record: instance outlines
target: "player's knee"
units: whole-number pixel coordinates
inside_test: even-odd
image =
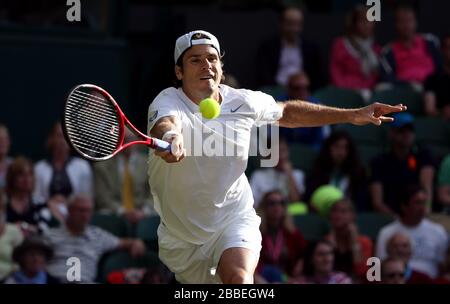
[[[253,282],[253,274],[249,273],[250,272],[243,270],[245,269],[239,269],[235,271],[233,271],[227,279],[226,277],[224,281],[223,279],[223,283],[228,284],[252,284]]]

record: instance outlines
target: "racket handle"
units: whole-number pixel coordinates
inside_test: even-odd
[[[165,141],[155,138],[153,138],[153,146],[156,150],[161,151],[171,151],[171,144]]]

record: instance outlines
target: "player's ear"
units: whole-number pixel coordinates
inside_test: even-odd
[[[182,80],[182,75],[183,75],[182,71],[182,67],[178,66],[179,65],[175,65],[175,74],[178,80]]]

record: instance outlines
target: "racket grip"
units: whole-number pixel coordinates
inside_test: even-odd
[[[165,141],[155,138],[153,138],[153,146],[156,150],[161,151],[171,151],[171,144]]]

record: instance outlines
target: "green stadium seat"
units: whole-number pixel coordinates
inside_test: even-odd
[[[308,241],[316,241],[322,239],[329,231],[329,224],[327,220],[320,216],[315,214],[311,214],[299,215],[293,217],[295,226],[300,230],[304,237]]]
[[[370,168],[369,167],[373,158],[383,153],[385,150],[382,146],[376,145],[359,145],[357,147],[360,157],[361,160],[363,164],[366,168]]]
[[[384,90],[374,91],[374,92],[371,98],[371,102],[379,102],[383,103],[392,104],[392,105],[401,103],[407,106],[410,113],[417,115],[422,115],[423,113],[422,99],[421,94],[417,92],[411,88],[406,86],[401,86]]]
[[[446,146],[450,147],[450,124],[441,119],[428,117],[418,117],[415,121],[416,138],[419,144],[432,145],[437,145]]]
[[[360,233],[369,237],[374,241],[376,241],[377,236],[381,228],[387,225],[394,220],[390,217],[379,213],[373,212],[365,212],[357,214],[356,224]]]
[[[99,264],[98,274],[97,277],[100,283],[106,283],[108,274],[114,271],[118,271],[123,270],[129,268],[147,268],[159,265],[161,262],[156,252],[148,251],[142,256],[134,258],[130,255],[128,251],[118,251],[107,254],[103,257]]]
[[[98,214],[94,214],[91,220],[91,225],[97,226],[119,237],[129,237],[131,234],[131,229],[129,224],[125,218],[116,215],[108,214],[96,213]]]
[[[150,249],[154,250],[158,248],[158,241],[157,230],[160,223],[160,216],[150,216],[144,218],[138,222],[136,229],[136,237],[144,241]]]
[[[386,134],[387,134],[385,126],[377,126],[370,124],[361,126],[357,126],[349,124],[339,124],[334,126],[333,130],[342,130],[348,132],[355,142],[356,144],[361,145],[366,145],[379,146],[384,148],[386,146],[387,138]]]
[[[365,105],[361,94],[357,91],[346,89],[338,88],[331,86],[330,86],[320,89],[313,94],[313,97],[319,100],[323,104],[336,107],[343,108],[356,108],[361,107]]]
[[[292,164],[295,168],[301,169],[306,173],[310,172],[317,156],[318,152],[308,145],[300,144],[292,144],[289,146],[290,152],[290,157]]]

